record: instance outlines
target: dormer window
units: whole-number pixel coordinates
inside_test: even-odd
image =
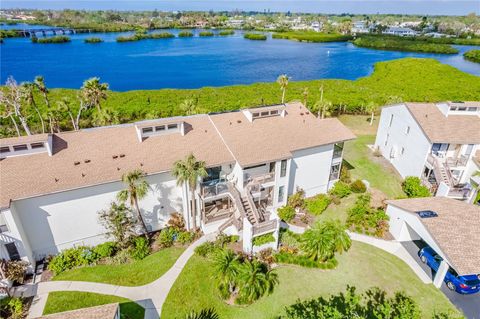
[[[23,136],[15,138],[11,138],[2,140],[3,144],[0,148],[0,158],[12,157],[13,156],[28,155],[46,152],[52,157],[53,141],[53,136],[50,134],[44,134],[42,135]]]
[[[149,133],[153,132],[153,127],[144,127],[146,128],[142,128],[142,133]]]
[[[168,130],[177,129],[178,128],[178,124],[169,124],[168,126]]]
[[[0,147],[0,153],[6,153],[10,152],[10,148],[8,147]]]
[[[279,115],[283,117],[286,115],[286,107],[283,105],[277,105],[279,106],[274,106],[264,107],[260,109],[259,108],[253,109],[247,109],[243,110],[244,115],[245,115],[250,122],[253,122],[253,120],[262,118],[275,116],[279,116]]]
[[[270,110],[270,115],[278,115],[279,111],[277,110],[272,110],[271,112]]]
[[[164,131],[165,131],[165,126],[163,125],[161,126],[157,126],[155,127],[155,131],[159,132]]]
[[[142,141],[147,138],[153,136],[170,134],[175,133],[181,133],[181,135],[184,135],[184,122],[180,122],[170,123],[173,121],[171,120],[161,120],[149,121],[141,122],[136,124],[137,134],[140,141]]]

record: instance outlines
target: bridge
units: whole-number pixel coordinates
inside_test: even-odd
[[[39,35],[46,36],[51,35],[55,36],[56,35],[64,35],[68,34],[85,33],[89,33],[92,31],[85,29],[84,29],[62,28],[41,28],[37,29],[29,29],[15,30],[18,34],[24,37],[36,37]]]

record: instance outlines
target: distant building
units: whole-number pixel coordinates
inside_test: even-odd
[[[383,34],[398,36],[416,36],[417,34],[417,32],[410,28],[396,27],[390,27],[383,31]]]
[[[352,33],[355,34],[370,33],[371,29],[372,28],[366,25],[368,24],[364,21],[357,21],[353,23],[353,26],[351,30]]]

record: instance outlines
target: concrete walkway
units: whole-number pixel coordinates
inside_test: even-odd
[[[410,267],[423,283],[428,284],[433,282],[430,278],[423,270],[416,261],[409,253],[402,244],[396,241],[389,241],[380,239],[365,235],[352,232],[348,232],[351,239],[357,241],[365,243],[376,247],[396,256],[402,260]]]
[[[145,319],[159,319],[163,305],[171,288],[187,262],[193,254],[196,247],[207,241],[215,239],[215,234],[211,234],[200,238],[187,248],[168,271],[158,279],[146,285],[142,286],[130,287],[90,282],[72,281],[55,281],[41,282],[35,285],[25,287],[24,296],[35,295],[27,318],[35,318],[42,315],[47,299],[49,292],[58,291],[75,291],[90,292],[117,296],[127,298],[134,301],[145,308]],[[18,290],[17,295],[23,293]]]

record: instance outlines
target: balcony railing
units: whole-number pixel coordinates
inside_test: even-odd
[[[448,196],[450,197],[462,199],[468,199],[472,191],[472,189],[467,187],[454,187],[449,190]]]
[[[464,155],[461,156],[457,158],[448,158],[446,159],[446,163],[449,167],[453,167],[466,166],[466,165],[468,161],[468,157]]]
[[[201,191],[200,193],[203,198],[213,197],[227,193],[228,193],[228,189],[227,182],[226,182],[219,180],[215,180],[211,181],[205,182],[201,184]]]
[[[275,172],[269,172],[269,173],[253,175],[248,173],[244,173],[244,186],[251,183],[260,184],[264,184],[269,182],[273,182],[275,179]]]
[[[267,221],[254,225],[253,226],[253,236],[259,235],[270,232],[276,230],[278,221],[276,220],[278,219],[274,219],[272,220]]]

